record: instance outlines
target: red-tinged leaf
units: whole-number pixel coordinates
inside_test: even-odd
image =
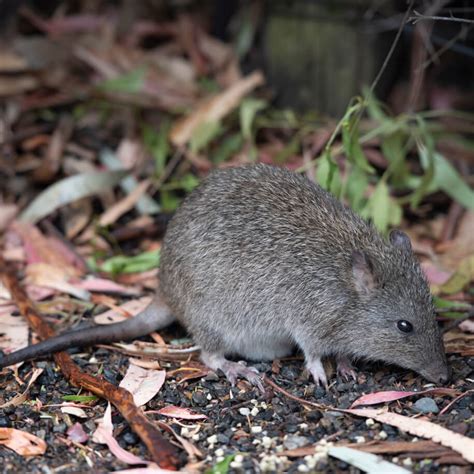
[[[76,423],[70,427],[67,431],[67,435],[69,440],[80,443],[84,443],[88,440],[89,436],[85,432],[82,425],[80,423]]]
[[[18,454],[25,457],[30,456],[42,455],[45,453],[47,446],[43,440],[27,432],[11,428],[0,428],[0,445],[6,446],[14,451]]]
[[[94,442],[107,445],[114,456],[121,461],[127,464],[133,465],[148,464],[149,462],[138,457],[133,454],[128,452],[121,447],[113,436],[113,427],[111,413],[111,406],[109,402],[103,418],[99,423],[97,428],[93,435],[93,440]]]
[[[77,283],[76,282],[74,286],[93,292],[112,293],[127,295],[136,295],[140,293],[136,288],[128,287],[118,284],[110,280],[101,278],[89,278],[85,280]]]
[[[456,396],[460,393],[454,389],[444,388],[435,388],[417,392],[411,391],[382,391],[364,395],[355,400],[351,406],[351,408],[364,405],[371,405],[389,402],[409,397],[429,394],[436,395],[441,395]]]
[[[175,406],[168,406],[156,411],[161,415],[172,418],[176,418],[188,420],[200,420],[207,419],[207,415],[199,414],[193,412],[187,408],[183,408]]]
[[[429,283],[433,285],[441,285],[448,281],[452,274],[452,273],[439,268],[430,262],[423,262],[421,265],[423,271]]]

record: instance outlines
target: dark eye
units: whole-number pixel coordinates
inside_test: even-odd
[[[409,333],[413,331],[413,325],[408,321],[404,320],[400,320],[397,322],[397,326],[399,330],[405,333]]]

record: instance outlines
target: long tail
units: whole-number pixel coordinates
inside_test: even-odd
[[[74,347],[86,347],[101,343],[108,343],[134,339],[165,327],[169,325],[175,320],[167,306],[155,297],[149,305],[141,313],[134,317],[121,322],[108,325],[96,326],[89,328],[79,329],[64,333],[4,356],[0,358],[0,369],[20,362],[33,359]]]

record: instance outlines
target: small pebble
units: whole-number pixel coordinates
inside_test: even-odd
[[[414,410],[420,413],[428,414],[429,413],[433,413],[435,414],[439,412],[439,409],[435,401],[431,398],[427,397],[423,397],[415,402],[413,406]]]
[[[286,438],[283,442],[284,447],[288,450],[291,450],[306,446],[310,443],[308,439],[307,438],[302,436],[293,435],[286,437]]]

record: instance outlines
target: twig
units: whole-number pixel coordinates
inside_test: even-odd
[[[167,440],[163,436],[134,403],[131,393],[121,387],[117,387],[101,378],[95,377],[81,371],[66,352],[54,353],[54,359],[67,379],[71,384],[85,389],[100,397],[108,400],[115,406],[147,447],[153,460],[163,468],[176,470],[179,465],[179,461],[176,448]],[[43,340],[54,336],[55,332],[42,318],[27,295],[24,289],[19,283],[13,271],[0,256],[0,276],[11,295],[21,314],[25,317],[32,328]]]
[[[397,32],[396,36],[384,61],[379,71],[370,88],[370,96],[375,89],[387,66],[393,54],[398,43],[406,23],[407,23],[408,19],[413,7],[415,0],[411,0],[409,5],[402,20],[399,28]]]
[[[414,15],[407,20],[416,25],[419,21],[427,20],[434,21],[432,20],[441,21],[446,21],[457,22],[461,23],[474,24],[474,20],[467,19],[463,18],[455,17],[452,15],[448,17],[444,16],[439,16],[425,15],[418,12],[414,11]]]
[[[312,402],[303,399],[292,394],[279,386],[271,379],[265,375],[263,377],[264,382],[287,397],[302,404],[315,408],[319,410],[328,410],[332,408],[325,405]]]
[[[440,411],[439,415],[443,415],[444,414],[456,403],[463,398],[469,394],[474,392],[474,390],[467,390],[467,391],[461,394],[454,399],[445,407]]]

